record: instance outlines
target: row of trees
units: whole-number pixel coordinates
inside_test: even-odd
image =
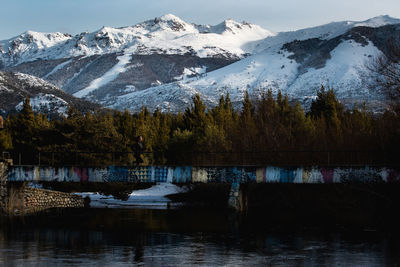
[[[290,165],[303,164],[396,164],[396,154],[400,146],[400,117],[395,113],[389,111],[383,114],[372,114],[362,105],[348,110],[338,101],[332,89],[326,90],[322,87],[307,114],[299,103],[289,101],[288,97],[279,93],[275,98],[270,90],[256,100],[251,100],[247,92],[243,101],[241,110],[235,110],[228,95],[221,97],[217,106],[207,110],[199,95],[194,96],[192,105],[182,113],[175,114],[163,113],[157,110],[151,114],[145,107],[138,113],[111,111],[91,112],[84,114],[69,109],[68,116],[58,120],[49,120],[44,114],[33,114],[28,98],[24,102],[24,106],[21,112],[15,115],[10,115],[5,121],[5,130],[0,132],[0,149],[12,152],[15,161],[21,160],[16,156],[22,153],[23,163],[37,163],[39,159],[42,164],[76,164],[89,165],[130,164],[134,159],[132,155],[132,147],[138,135],[143,135],[145,142],[145,164],[237,165],[284,164]]]

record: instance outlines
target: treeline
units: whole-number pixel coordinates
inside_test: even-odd
[[[298,102],[290,102],[288,98],[279,93],[275,98],[270,90],[253,101],[246,92],[241,110],[235,110],[228,95],[221,97],[217,106],[207,110],[199,95],[194,96],[192,106],[179,114],[162,113],[158,110],[151,114],[145,107],[138,113],[132,114],[127,111],[101,111],[82,114],[72,109],[68,111],[68,116],[57,120],[50,120],[43,114],[34,114],[30,105],[29,99],[25,99],[22,111],[15,115],[8,116],[5,121],[5,130],[0,132],[0,150],[11,152],[15,162],[21,161],[26,164],[40,164],[64,165],[68,164],[93,165],[130,165],[134,159],[132,149],[138,135],[143,135],[146,153],[144,154],[145,164],[164,165],[264,165],[268,164],[289,165],[317,165],[372,164],[393,165],[398,163],[398,152],[400,148],[400,118],[396,113],[388,111],[382,114],[374,114],[366,109],[364,105],[356,106],[350,110],[345,108],[337,99],[332,89],[326,90],[322,87],[307,113]]]

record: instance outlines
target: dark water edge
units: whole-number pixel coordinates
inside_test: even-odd
[[[16,217],[0,217],[0,266],[186,266],[400,266],[400,221],[397,215],[400,205],[400,184],[334,184],[330,185],[254,184],[244,185],[241,189],[246,196],[247,210],[240,213],[226,207],[230,184],[197,184],[184,194],[169,196],[176,202],[184,201],[186,204],[175,209],[145,209],[141,208],[123,209],[59,209],[42,212],[35,215]]]
[[[374,227],[385,229],[389,228],[396,230],[400,224],[400,217],[398,213],[400,206],[400,183],[376,183],[372,184],[364,183],[322,184],[299,184],[279,183],[263,184],[251,183],[241,185],[247,217],[253,223],[276,225],[291,225],[295,224],[317,226],[327,226],[334,227],[338,225],[357,228]],[[189,192],[168,196],[172,201],[183,202],[196,206],[227,208],[230,186],[229,184],[194,184]]]
[[[252,210],[245,214],[238,214],[229,209],[191,206],[179,209],[165,210],[131,209],[78,209],[52,210],[32,216],[0,218],[0,266],[133,266],[177,266],[199,265],[206,266],[383,266],[400,266],[400,231],[393,227],[386,228],[366,225],[354,226],[331,224],[325,224],[317,220],[313,223],[293,220],[279,220],[271,218],[266,210]]]

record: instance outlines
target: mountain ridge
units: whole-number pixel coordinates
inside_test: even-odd
[[[263,39],[272,33],[256,25],[246,23],[239,23],[232,20],[227,20],[215,26],[190,24],[171,14],[167,14],[135,25],[117,28],[105,27],[91,33],[83,32],[74,36],[58,32],[54,33],[44,33],[29,31],[7,40],[0,41],[0,57],[4,66],[9,67],[20,63],[37,59],[58,59],[67,57],[88,56],[109,53],[128,51],[135,54],[147,54],[157,51],[161,53],[182,54],[196,52],[201,57],[213,56],[217,53],[212,48],[218,48],[219,43],[223,43],[222,36],[226,39],[230,35],[237,35],[233,39],[239,41],[244,38],[251,40]],[[239,44],[229,46],[225,43],[219,48],[225,50],[229,53],[239,57],[249,52],[241,50]],[[186,44],[191,43],[193,51]],[[244,36],[238,36],[244,32]]]
[[[100,105],[76,98],[66,93],[61,89],[41,79],[31,75],[20,73],[13,73],[0,71],[0,115],[5,115],[19,111],[22,107],[22,102],[26,97],[30,98],[32,108],[35,112],[47,114],[50,117],[59,117],[67,115],[68,109],[73,108],[84,113],[102,108]]]
[[[361,22],[353,21],[334,22],[314,27],[288,32],[273,33],[256,25],[245,22],[240,23],[229,19],[213,26],[188,23],[170,13],[163,16],[134,25],[120,28],[104,27],[92,33],[85,32],[74,36],[58,33],[52,34],[28,32],[19,38],[7,40],[8,47],[15,47],[6,61],[5,41],[0,42],[0,47],[3,69],[35,75],[55,84],[66,92],[101,104],[108,107],[138,111],[144,103],[151,109],[159,108],[165,111],[177,111],[185,109],[190,104],[193,94],[199,93],[210,107],[215,105],[221,94],[229,93],[233,101],[239,103],[247,90],[255,96],[267,90],[280,91],[306,104],[313,98],[321,85],[333,87],[343,101],[350,104],[356,101],[370,101],[374,107],[382,104],[382,97],[367,90],[359,72],[367,61],[385,51],[385,43],[400,31],[400,20],[386,16],[379,16]]]

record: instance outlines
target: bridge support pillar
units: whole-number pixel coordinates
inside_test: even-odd
[[[245,212],[247,209],[247,197],[246,193],[244,189],[245,186],[240,184],[238,181],[234,181],[231,185],[231,187],[228,201],[228,205],[229,207],[234,209],[239,212]]]
[[[16,183],[8,181],[8,170],[9,162],[0,161],[0,214],[11,215],[21,215],[33,213],[53,208],[83,208],[85,205],[85,200],[80,196],[67,193],[35,188],[26,187],[26,183],[16,182]]]
[[[8,168],[8,164],[5,162],[0,161],[0,213],[6,213],[6,212],[8,208],[8,184],[7,186],[8,174],[7,170]]]

